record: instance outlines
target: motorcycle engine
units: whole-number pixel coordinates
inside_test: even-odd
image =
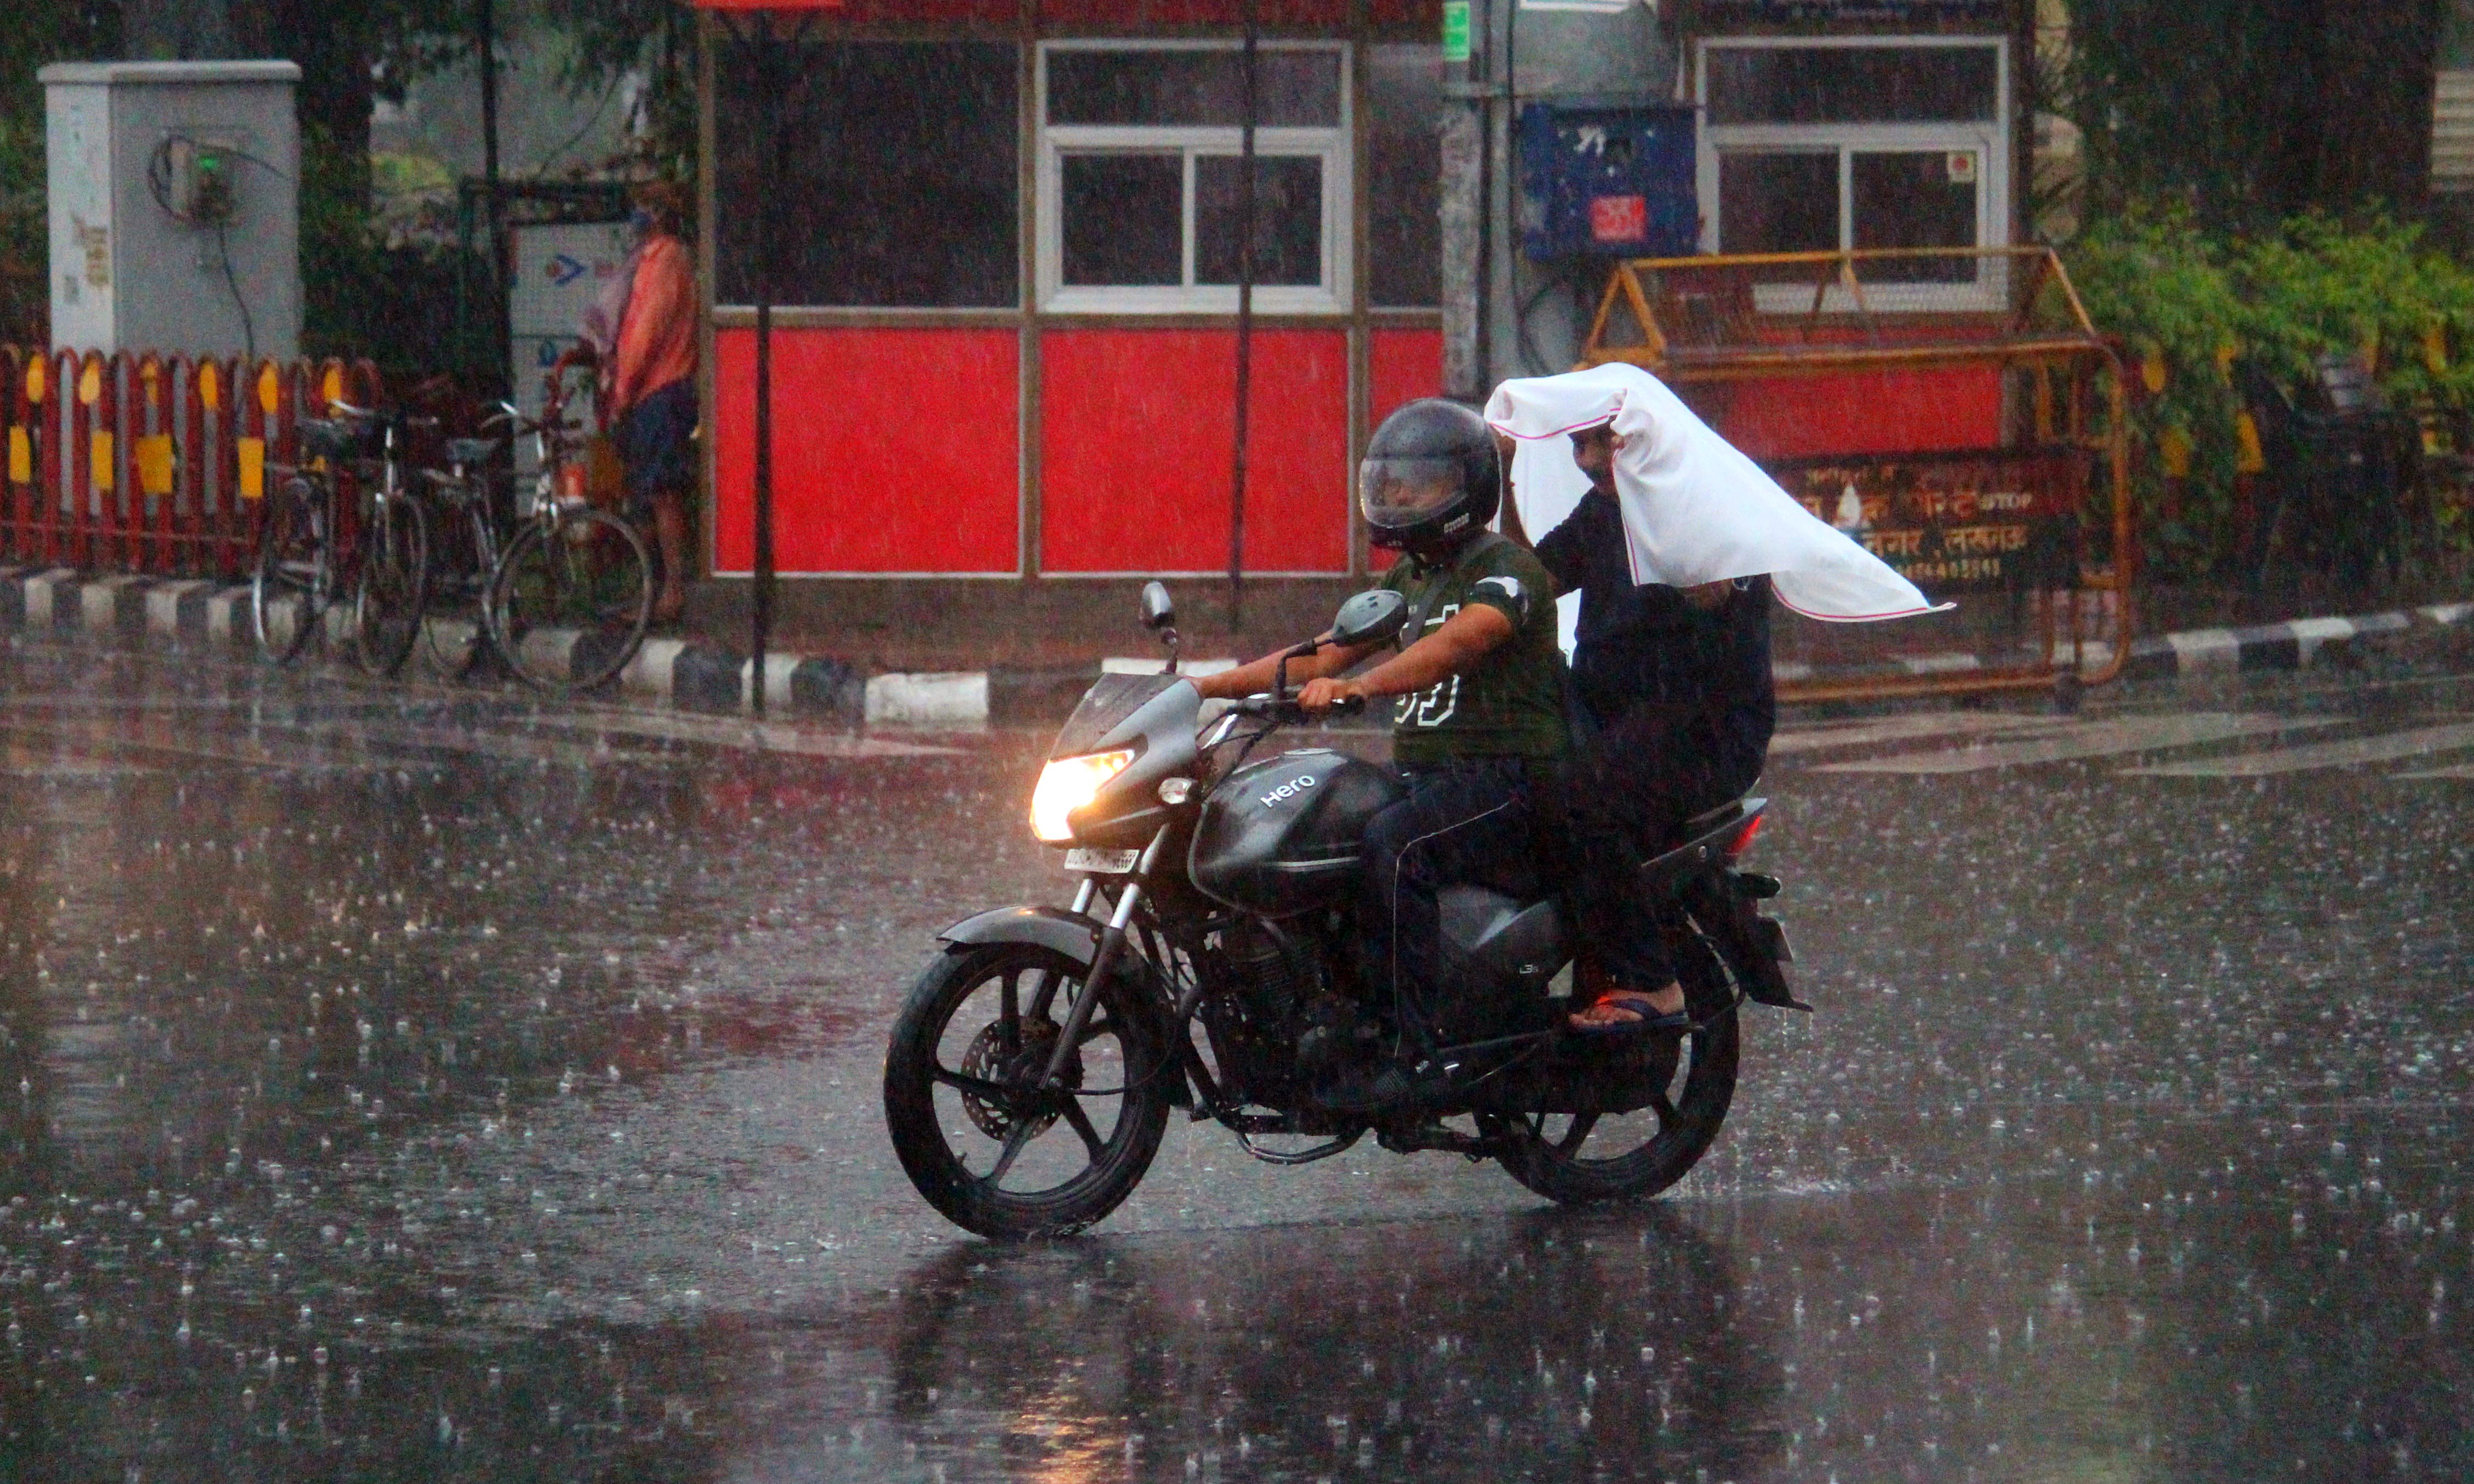
[[[1255,921],[1243,920],[1216,935],[1216,953],[1224,978],[1222,989],[1206,998],[1200,1010],[1224,1070],[1252,1100],[1273,1105],[1288,1098],[1296,1076],[1298,1040],[1305,1028],[1304,1008],[1321,987],[1319,974],[1305,946],[1283,942],[1275,932]]]

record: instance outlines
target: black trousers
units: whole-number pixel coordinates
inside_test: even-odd
[[[1665,936],[1677,926],[1670,904],[1650,899],[1637,869],[1643,859],[1676,842],[1686,820],[1735,799],[1757,780],[1766,756],[1765,731],[1758,736],[1707,710],[1644,703],[1613,719],[1564,766],[1559,785],[1540,804],[1540,824],[1554,842],[1540,864],[1556,877],[1570,909],[1581,951],[1593,956],[1619,987],[1654,990],[1675,981],[1677,968]]]
[[[1439,1018],[1453,988],[1444,985],[1438,895],[1443,886],[1471,882],[1500,883],[1528,871],[1535,828],[1534,802],[1552,766],[1518,758],[1496,757],[1402,768],[1411,785],[1408,796],[1372,816],[1361,842],[1359,906],[1368,989],[1391,1008],[1400,1033],[1420,1049],[1431,1049]]]

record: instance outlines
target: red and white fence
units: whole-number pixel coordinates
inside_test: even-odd
[[[6,426],[5,480],[0,480],[0,563],[231,579],[245,575],[254,554],[258,515],[274,471],[296,462],[296,426],[301,418],[326,416],[334,401],[375,407],[383,391],[375,366],[367,361],[275,362],[0,347],[0,412]]]

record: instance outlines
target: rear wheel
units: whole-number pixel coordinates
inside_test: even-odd
[[[258,552],[251,589],[251,616],[255,640],[262,653],[280,666],[297,659],[322,622],[334,588],[334,547],[321,493],[305,479],[289,479],[267,499],[261,514]]]
[[[1569,1204],[1654,1198],[1680,1180],[1710,1148],[1721,1129],[1736,1083],[1739,1055],[1736,988],[1716,954],[1696,937],[1680,966],[1689,1007],[1701,1028],[1680,1037],[1661,1035],[1644,1048],[1652,1058],[1650,1106],[1627,1114],[1501,1114],[1495,1130],[1506,1173],[1536,1194]]]
[[[554,691],[586,691],[612,679],[635,655],[648,627],[653,593],[650,559],[643,541],[630,524],[605,512],[587,509],[562,515],[555,523],[536,523],[524,527],[508,547],[492,583],[488,610],[493,640],[517,675],[537,686]]]
[[[1038,1087],[1077,997],[1086,992],[1079,964],[1052,949],[1010,943],[955,947],[931,966],[914,986],[893,1031],[886,1059],[885,1104],[889,1133],[904,1168],[924,1198],[955,1223],[984,1237],[1016,1238],[1075,1232],[1100,1221],[1131,1192],[1155,1156],[1168,1117],[1171,1075],[1152,1017],[1113,976],[1054,1086]]]
[[[429,586],[429,523],[425,509],[417,501],[398,495],[372,505],[353,585],[352,607],[355,655],[360,667],[369,673],[391,676],[400,670],[420,637]]]

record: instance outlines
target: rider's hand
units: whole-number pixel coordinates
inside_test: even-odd
[[[1358,680],[1322,677],[1309,681],[1299,693],[1298,702],[1301,709],[1311,716],[1323,716],[1338,702],[1353,697],[1362,698],[1367,694]]]

